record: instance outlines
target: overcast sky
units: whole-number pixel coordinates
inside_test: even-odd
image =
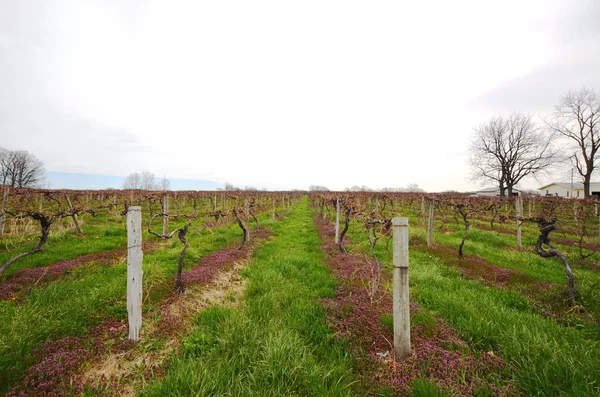
[[[145,169],[171,178],[208,180],[270,188],[306,188],[312,184],[338,189],[354,185],[402,187],[414,182],[428,191],[473,189],[466,163],[469,140],[474,127],[494,115],[513,110],[548,113],[566,91],[584,86],[600,90],[600,0],[404,1],[305,1],[45,0],[0,0],[0,147],[29,150],[42,160],[48,171],[121,176]]]

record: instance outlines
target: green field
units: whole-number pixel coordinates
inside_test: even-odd
[[[284,202],[266,197],[257,198],[256,214],[260,230],[250,217],[242,219],[250,231],[251,241],[239,252],[241,229],[230,214],[214,225],[209,216],[191,222],[184,271],[191,278],[184,294],[176,293],[173,279],[182,245],[176,237],[166,241],[144,232],[144,241],[153,243],[144,252],[144,326],[140,342],[127,342],[126,276],[128,263],[124,254],[87,260],[52,278],[37,278],[9,299],[0,300],[0,392],[53,393],[60,395],[229,395],[233,396],[396,395],[487,395],[594,396],[600,394],[600,271],[593,256],[580,260],[578,247],[565,243],[556,244],[572,262],[577,298],[574,306],[567,299],[564,267],[557,258],[543,259],[533,250],[539,233],[534,224],[524,224],[522,249],[516,249],[515,222],[508,222],[491,231],[484,217],[472,215],[472,226],[464,247],[465,257],[459,260],[457,252],[465,228],[448,210],[436,219],[433,248],[426,245],[426,220],[421,217],[419,200],[400,200],[382,209],[378,201],[357,196],[346,202],[354,207],[345,241],[348,254],[340,254],[328,231],[335,222],[335,205],[314,195],[290,196]],[[413,359],[394,364],[385,340],[392,340],[390,297],[392,268],[389,237],[381,233],[372,253],[364,223],[372,210],[382,219],[406,215],[410,225],[410,292],[414,346]],[[124,216],[106,212],[82,217],[84,236],[77,236],[67,218],[52,231],[45,250],[17,261],[0,279],[0,289],[29,271],[50,268],[58,262],[127,248]],[[34,228],[28,232],[0,237],[0,262],[37,244]],[[360,266],[371,266],[373,252],[381,262],[381,282],[376,290],[371,289],[376,276]],[[191,201],[180,201],[178,212],[191,214]],[[185,225],[186,218],[172,219],[169,230]],[[245,197],[231,198],[227,205],[242,207]],[[576,236],[565,231],[559,237],[574,240]],[[598,236],[588,236],[586,242],[595,243]],[[213,210],[207,199],[202,210]]]

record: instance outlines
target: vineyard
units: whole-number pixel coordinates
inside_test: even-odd
[[[596,201],[540,197],[473,197],[445,194],[350,192],[168,191],[115,190],[95,191],[4,189],[0,222],[0,391],[8,396],[117,395],[311,395],[472,395],[489,396],[536,395],[600,395],[600,213]],[[408,217],[411,353],[404,361],[394,357],[393,300],[393,217]],[[141,209],[143,265],[141,303],[142,321],[138,336],[132,339],[128,324],[128,216],[136,206]]]

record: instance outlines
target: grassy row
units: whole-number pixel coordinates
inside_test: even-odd
[[[410,252],[410,279],[412,299],[422,306],[446,319],[450,324],[464,332],[465,338],[482,351],[495,350],[514,367],[513,377],[518,387],[528,395],[546,395],[595,396],[600,392],[600,343],[590,340],[574,329],[564,327],[552,320],[542,317],[532,310],[525,298],[515,291],[487,287],[480,282],[466,279],[455,269],[447,267],[440,259],[412,248]],[[496,260],[501,261],[506,265],[514,259],[508,251],[492,247],[484,248],[480,248],[492,263]],[[357,242],[367,240],[366,235],[357,224],[349,235]],[[392,265],[381,243],[378,247],[379,257],[383,259],[388,269]],[[519,262],[521,267],[531,266],[526,262]],[[516,256],[529,256],[517,251]],[[560,264],[556,264],[557,272],[561,270]],[[467,249],[474,250],[475,243]]]
[[[87,218],[81,222],[85,237],[78,237],[74,229],[57,228],[53,225],[44,251],[35,254],[21,259],[11,265],[2,276],[3,278],[21,269],[45,266],[61,260],[73,259],[83,255],[120,248],[126,248],[126,240],[125,217],[117,219],[101,215],[100,219]],[[22,252],[26,252],[34,248],[39,240],[39,225],[35,223],[36,233],[23,238],[25,243],[20,238],[5,236],[0,240],[0,264]]]
[[[311,215],[305,198],[286,220],[275,226],[275,237],[256,251],[250,266],[244,273],[248,283],[243,305],[237,310],[217,307],[204,311],[198,316],[195,329],[184,341],[185,351],[183,355],[172,360],[165,378],[150,384],[141,394],[148,396],[212,395],[237,396],[325,395],[332,396],[350,395],[352,387],[351,363],[343,346],[332,337],[325,321],[325,315],[316,298],[332,295],[335,280],[323,264],[323,255]]]
[[[534,250],[535,243],[524,244],[524,248],[520,250],[512,249],[514,242],[512,236],[488,231],[476,230],[471,231],[463,249],[467,256],[478,256],[483,258],[489,263],[499,267],[516,270],[538,281],[552,283],[559,287],[553,292],[558,294],[566,289],[566,281],[565,269],[558,258],[542,258]],[[596,319],[600,319],[600,296],[597,292],[600,288],[600,272],[582,267],[577,266],[572,254],[571,259],[574,272],[578,303],[584,307]],[[460,243],[462,232],[447,234],[437,233],[434,239],[435,243],[457,248]],[[416,234],[425,238],[425,230],[417,228],[410,229]],[[600,337],[599,331],[596,337]]]
[[[0,391],[7,390],[30,363],[30,357],[33,350],[49,339],[83,335],[90,325],[96,324],[109,315],[126,318],[126,306],[125,302],[127,265],[124,257],[120,262],[113,266],[100,265],[82,266],[64,277],[30,293],[24,302],[18,304],[8,301],[0,302]],[[175,238],[165,243],[165,247],[144,255],[144,292],[146,303],[144,310],[152,310],[153,304],[173,291],[173,276],[176,269],[178,256],[181,250],[181,243]],[[190,245],[186,257],[186,269],[198,262],[200,258],[235,241],[239,241],[241,232],[237,224],[231,224],[211,230],[202,229],[200,225],[193,225],[188,234]],[[262,222],[267,218],[266,214],[259,218]],[[176,222],[172,222],[172,227],[181,226]]]

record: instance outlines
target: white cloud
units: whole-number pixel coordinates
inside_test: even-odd
[[[555,58],[555,29],[568,4],[563,1],[500,1],[492,3],[472,0],[454,2],[252,1],[57,2],[42,12],[32,13],[25,0],[13,10],[8,9],[0,31],[0,55],[18,57],[4,78],[9,80],[23,67],[29,75],[12,83],[12,94],[23,98],[16,107],[0,101],[0,116],[21,133],[11,136],[9,145],[44,151],[49,170],[97,172],[120,175],[142,168],[177,178],[208,178],[243,185],[287,185],[305,187],[314,183],[338,189],[351,185],[401,186],[414,182],[428,190],[469,189],[466,151],[472,128],[494,111],[474,109],[471,101],[488,91],[534,71]],[[78,155],[64,156],[68,149],[56,142],[75,138]],[[41,122],[31,122],[46,115],[53,121],[51,130]],[[97,138],[98,131],[108,132],[104,141]],[[100,154],[115,146],[112,157]],[[25,50],[15,50],[15,42],[20,42]]]

